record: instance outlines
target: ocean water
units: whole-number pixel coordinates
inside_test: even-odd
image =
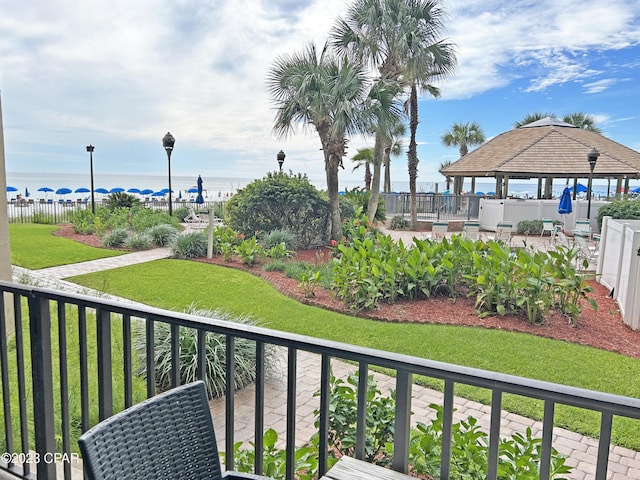
[[[46,198],[56,197],[55,194],[37,191],[43,186],[56,190],[60,188],[68,188],[73,191],[79,188],[90,188],[90,175],[62,173],[30,173],[6,172],[7,184],[18,189],[12,196],[19,194],[24,196],[28,190],[30,198]],[[125,188],[151,189],[155,192],[168,187],[168,176],[152,175],[102,174],[94,176],[94,187],[109,190],[116,187]],[[255,178],[243,177],[203,177],[204,196],[211,200],[222,197],[227,197],[252,182]],[[176,198],[180,195],[187,198],[191,195],[187,191],[196,186],[197,177],[172,175],[172,188]],[[537,180],[531,181],[510,181],[509,188],[511,195],[535,197],[537,192]],[[416,187],[418,192],[442,192],[446,190],[446,182],[424,182],[418,181]],[[476,192],[491,192],[495,190],[495,181],[476,182],[475,187]],[[362,188],[362,181],[340,179],[340,190]],[[409,192],[408,181],[392,181],[392,192]],[[607,196],[607,184],[598,184],[594,182],[593,190],[596,195]],[[564,187],[564,182],[559,179],[554,184],[554,195],[559,197]],[[310,182],[319,189],[326,190],[324,179],[310,179]],[[87,196],[86,193],[72,193],[67,197],[71,198]],[[464,183],[463,189],[468,192],[472,188],[469,180]],[[616,184],[612,182],[612,194]]]

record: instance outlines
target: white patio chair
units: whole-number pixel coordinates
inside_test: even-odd
[[[511,223],[499,222],[497,225],[494,240],[497,241],[503,242],[509,245],[511,243],[511,239],[513,232],[513,228]]]
[[[431,237],[432,240],[440,240],[445,237],[448,230],[448,222],[434,222],[432,226]]]
[[[595,245],[590,245],[588,241],[587,241],[589,237],[581,232],[575,232],[574,235],[575,244],[579,250],[578,253],[578,258],[583,260],[587,260],[589,264],[596,262],[598,258],[599,251]]]
[[[584,218],[577,218],[575,226],[574,233],[580,233],[588,237],[589,239],[591,236],[591,231],[590,222],[588,219]]]
[[[550,238],[552,241],[555,234],[555,230],[556,232],[553,222],[552,218],[548,218],[544,217],[546,218],[542,218],[543,228],[542,227],[541,238],[547,232],[549,232],[550,236]]]
[[[478,240],[480,236],[480,227],[479,222],[465,222],[463,226],[463,235],[462,233],[463,238],[467,238],[473,240]]]

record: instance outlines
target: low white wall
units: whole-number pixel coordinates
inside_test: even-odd
[[[479,221],[481,229],[494,232],[499,222],[511,222],[515,230],[519,222],[525,220],[540,220],[544,218],[550,218],[564,223],[565,229],[569,232],[574,231],[576,218],[587,218],[588,203],[585,199],[572,202],[573,212],[567,215],[559,215],[558,210],[559,200],[517,199],[482,199],[480,201]],[[591,200],[591,232],[598,232],[597,215],[599,208],[609,202]]]
[[[640,220],[614,220],[609,217],[604,217],[603,221],[600,251],[597,268],[597,281],[611,290],[620,308],[624,323],[628,325],[634,330],[640,329]]]

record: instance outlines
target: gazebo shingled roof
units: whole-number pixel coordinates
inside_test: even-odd
[[[600,153],[592,178],[640,178],[640,153],[594,132],[582,129],[550,117],[543,119],[499,135],[450,165],[442,169],[441,173],[450,177],[558,178],[585,178],[589,176],[589,165],[587,155],[593,147]]]

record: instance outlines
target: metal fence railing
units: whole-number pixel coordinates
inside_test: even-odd
[[[163,341],[171,350],[171,384],[178,385],[180,377],[180,328],[193,329],[197,337],[197,376],[202,379],[205,368],[205,334],[216,331],[226,337],[225,460],[227,469],[233,469],[236,413],[234,400],[235,344],[239,338],[253,342],[256,355],[256,374],[253,416],[244,412],[242,421],[252,423],[255,434],[255,471],[261,474],[264,449],[262,434],[271,424],[264,414],[266,356],[265,349],[277,346],[286,351],[286,394],[282,398],[286,405],[286,479],[293,480],[297,429],[297,358],[302,351],[321,356],[322,364],[319,376],[319,475],[327,471],[328,445],[329,388],[332,361],[345,360],[358,365],[360,383],[358,394],[355,457],[364,458],[368,370],[373,367],[383,367],[394,373],[396,394],[395,429],[392,468],[403,472],[408,468],[412,389],[414,376],[425,376],[443,381],[443,444],[440,471],[441,478],[449,478],[455,387],[461,384],[488,389],[492,394],[489,433],[489,479],[497,479],[498,446],[503,419],[502,400],[506,393],[542,400],[544,407],[541,449],[542,455],[540,478],[548,479],[553,445],[554,410],[557,405],[568,405],[596,412],[601,418],[600,437],[593,455],[597,456],[595,479],[604,480],[607,474],[613,419],[621,417],[640,419],[640,400],[491,372],[330,341],[148,307],[138,307],[115,301],[4,282],[0,282],[0,370],[2,386],[2,446],[6,452],[33,452],[42,459],[56,455],[71,455],[74,432],[86,430],[94,423],[133,403],[133,380],[146,384],[146,397],[156,394],[155,354],[159,346],[155,331],[163,324],[169,324],[170,337]],[[56,466],[50,462],[40,462],[35,465],[8,462],[0,459],[0,469],[19,478],[56,479]],[[142,345],[146,374],[141,381],[135,367],[133,344]],[[77,378],[70,374],[73,364],[79,365]],[[64,479],[71,476],[69,465],[65,462]],[[122,392],[122,401],[115,401],[116,391]],[[80,353],[71,355],[71,345]],[[32,396],[33,406],[26,400]]]
[[[480,199],[485,197],[477,195],[459,195],[418,193],[416,196],[416,203],[417,217],[418,221],[463,220],[478,220]],[[382,194],[385,199],[386,211],[387,215],[401,215],[408,218],[411,214],[411,196],[407,193],[401,193],[397,194]]]

